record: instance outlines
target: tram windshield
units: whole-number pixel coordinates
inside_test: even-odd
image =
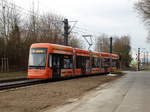
[[[46,65],[46,60],[47,48],[32,48],[30,49],[29,62],[29,68],[34,68],[45,67]]]

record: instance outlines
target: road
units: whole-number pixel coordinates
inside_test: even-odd
[[[51,110],[47,110],[44,112],[85,112],[83,111],[90,112],[150,112],[150,72],[127,72],[127,74],[120,79],[119,79],[115,81],[104,85],[99,87],[83,96],[82,98],[72,100],[72,103],[71,101],[63,105],[58,107]]]

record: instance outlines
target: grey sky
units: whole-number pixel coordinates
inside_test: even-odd
[[[34,0],[35,2],[35,6],[39,1],[39,9],[41,13],[44,12],[53,12],[59,14],[60,14],[66,17],[70,20],[76,20],[78,21],[77,26],[83,29],[79,29],[85,31],[85,32],[90,32],[91,34],[98,35],[102,33],[105,33],[109,35],[125,35],[127,34],[131,36],[131,39],[133,51],[136,51],[138,47],[142,47],[146,48],[150,47],[146,43],[146,39],[147,33],[146,29],[143,24],[141,19],[138,18],[135,9],[133,8],[135,0]],[[24,9],[29,9],[32,5],[32,0],[14,0],[15,3],[20,6],[26,8]],[[76,27],[75,31],[79,31]],[[84,29],[88,29],[86,31]]]

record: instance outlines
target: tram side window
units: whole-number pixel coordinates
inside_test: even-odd
[[[50,61],[50,54],[49,57],[49,65],[50,67],[50,62],[51,64],[52,62],[52,66],[55,68],[60,68],[61,63],[60,62],[61,55],[57,54],[53,54],[51,58],[53,58],[51,60],[53,61],[51,62]]]
[[[119,68],[119,63],[117,59],[113,59],[112,62],[112,67],[116,67]]]
[[[114,60],[113,58],[112,63],[112,67],[116,67],[117,63],[117,60]]]
[[[83,62],[82,56],[77,56],[76,59],[76,68],[82,68],[82,63],[83,65],[82,60]]]
[[[104,65],[107,67],[111,66],[110,65],[110,59],[104,58]]]
[[[102,61],[102,59],[100,57],[98,61],[99,61],[99,66],[97,67],[101,67]]]
[[[100,65],[100,58],[97,58],[97,67],[96,65],[97,69]]]
[[[101,58],[101,67],[104,68],[104,58]]]
[[[49,62],[47,63],[49,63],[49,67],[52,67],[52,56],[53,55],[49,54],[49,60],[48,58]]]
[[[94,57],[92,59],[92,67],[94,68],[98,67],[98,58]]]
[[[92,56],[92,68],[96,67],[95,66],[94,56],[93,58]]]
[[[93,68],[96,67],[94,68],[99,67],[100,63],[99,58],[95,57],[93,57],[92,60],[92,66]]]
[[[98,68],[100,64],[99,59],[100,58],[96,58],[96,67]]]
[[[52,54],[52,57],[51,58],[52,62],[50,61],[50,55],[49,58],[49,67],[51,62],[52,64],[52,67],[57,68],[64,68],[64,55],[60,54]],[[66,64],[65,66],[67,66]],[[66,61],[67,63],[67,60]]]
[[[110,65],[110,59],[104,58],[102,60],[101,66],[104,67],[109,67]]]
[[[90,57],[82,57],[82,63],[81,61],[82,65],[81,63],[82,68],[87,68],[87,70],[90,66]]]
[[[83,66],[84,67],[85,67],[86,72],[90,72],[91,66],[90,57],[84,57]]]
[[[120,64],[119,65],[119,60],[116,60],[116,67],[119,68]]]
[[[73,62],[72,59],[73,57],[68,55],[64,55],[63,63],[64,67],[63,68],[67,69],[72,68],[73,64],[72,66]]]

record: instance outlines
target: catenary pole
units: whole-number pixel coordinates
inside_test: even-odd
[[[68,19],[64,19],[63,24],[64,22],[64,45],[68,46],[68,42],[69,30],[69,26]]]
[[[140,68],[140,48],[138,48],[138,57],[137,55],[138,61],[138,68],[137,68],[139,72]]]

